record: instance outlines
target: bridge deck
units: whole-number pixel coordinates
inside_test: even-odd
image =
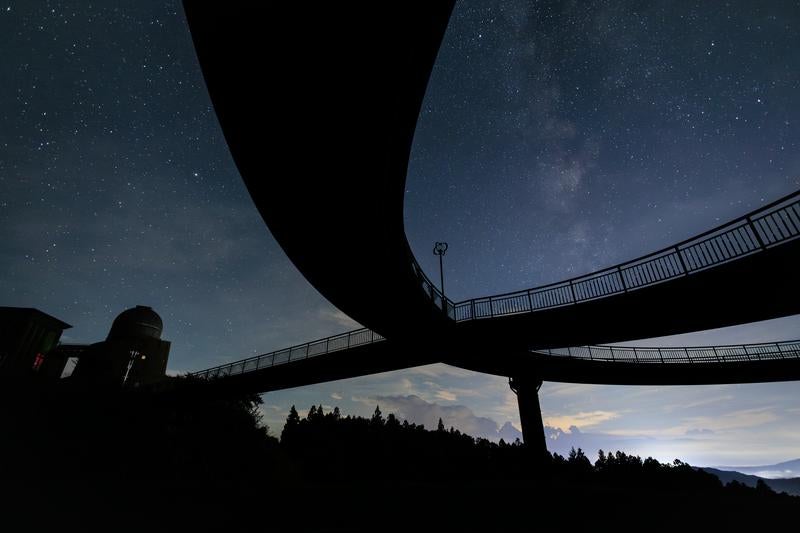
[[[327,376],[332,379],[440,361],[484,372],[511,375],[521,370],[534,371],[527,349],[614,342],[722,327],[800,313],[800,277],[795,273],[800,255],[800,195],[794,195],[673,247],[596,273],[544,287],[454,303],[445,300],[419,268],[411,252],[403,228],[403,199],[407,166],[418,113],[453,3],[448,1],[318,6],[249,4],[222,9],[199,2],[186,3],[187,17],[209,92],[235,162],[267,226],[298,269],[330,301],[353,318],[389,339],[396,348],[358,347],[340,351],[337,370],[330,351],[313,356],[319,345],[309,346],[305,365],[312,381],[287,376],[288,383],[310,383]],[[554,377],[613,381],[602,369],[622,368],[619,363],[570,361],[544,366]],[[346,355],[373,351],[386,362]],[[276,373],[282,356],[274,355],[271,366]],[[418,354],[419,346],[427,347],[430,356]]]
[[[774,343],[691,347],[643,347],[581,346],[514,354],[513,369],[504,368],[498,375],[537,374],[542,380],[601,384],[656,385],[711,384],[800,380],[800,340]],[[435,363],[438,350],[414,350],[415,356],[410,359],[408,348],[386,340],[366,328],[196,372],[192,376],[210,380],[238,391],[265,392]]]

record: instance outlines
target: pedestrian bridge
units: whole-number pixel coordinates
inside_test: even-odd
[[[743,349],[747,360],[732,360],[733,348],[717,347],[718,360],[692,348],[682,352],[635,350],[631,352],[598,345],[704,330],[799,314],[800,194],[792,194],[719,227],[643,257],[573,279],[509,293],[452,302],[434,286],[416,262],[405,235],[403,219],[405,180],[414,132],[430,74],[453,7],[453,2],[320,3],[316,5],[249,3],[231,7],[192,1],[184,6],[206,84],[232,156],[254,202],[272,235],[307,280],[334,305],[367,328],[196,373],[247,390],[260,392],[440,362],[482,372],[519,377],[515,391],[527,390],[544,380],[608,383],[710,383],[798,379],[797,358],[778,346],[770,357]],[[551,350],[583,344],[592,348],[564,353]],[[538,412],[538,399],[525,400],[525,412]]]

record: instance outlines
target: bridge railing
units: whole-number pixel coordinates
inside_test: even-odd
[[[455,319],[455,305],[453,301],[443,295],[440,289],[436,287],[433,283],[427,276],[417,262],[413,259],[412,266],[414,274],[423,291],[437,308],[444,311],[450,319]]]
[[[555,308],[631,291],[688,275],[759,252],[792,240],[800,236],[800,190],[735,220],[672,246],[647,255],[594,273],[531,289],[463,301],[454,305],[454,312],[451,316],[457,321],[473,320]]]
[[[279,350],[188,374],[192,376],[208,379],[236,375],[297,361],[329,353],[382,341],[385,340],[382,336],[371,330],[364,328]]]
[[[800,358],[800,340],[782,342],[739,345],[688,347],[629,347],[607,346],[583,346],[544,350],[535,350],[534,353],[542,355],[596,361],[634,363],[713,363],[746,362]]]

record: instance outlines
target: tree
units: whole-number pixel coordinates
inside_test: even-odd
[[[299,424],[300,418],[295,406],[296,405],[292,405],[286,420],[286,425],[291,426],[295,426]]]
[[[383,417],[378,405],[376,405],[376,408],[371,418],[371,424],[376,425],[380,425],[381,427],[384,423]]]
[[[438,421],[437,430],[437,431],[442,432],[446,431],[445,430],[445,427],[443,423],[441,416]]]
[[[306,419],[310,421],[311,420],[313,420],[316,416],[316,411],[317,409],[315,405],[312,405],[307,415]]]
[[[333,419],[338,421],[341,417],[341,415],[340,410],[338,406],[336,406],[333,411],[332,415]]]
[[[400,423],[394,414],[395,413],[390,413],[387,417],[386,422],[386,426],[392,428],[398,428],[400,427]]]
[[[775,491],[762,479],[757,479],[756,489],[757,493],[762,494],[775,494]]]
[[[592,465],[580,447],[576,450],[573,446],[567,460],[568,465],[577,473],[589,473],[592,469]]]
[[[291,407],[281,434],[281,441],[285,444],[287,444],[288,440],[291,440],[296,430],[299,426],[300,422],[300,418],[298,412],[293,404]]]

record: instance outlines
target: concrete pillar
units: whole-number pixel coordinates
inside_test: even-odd
[[[534,454],[542,460],[546,457],[547,452],[544,428],[538,396],[538,391],[542,384],[542,380],[528,377],[513,377],[509,379],[509,384],[512,390],[517,396],[524,443]]]

